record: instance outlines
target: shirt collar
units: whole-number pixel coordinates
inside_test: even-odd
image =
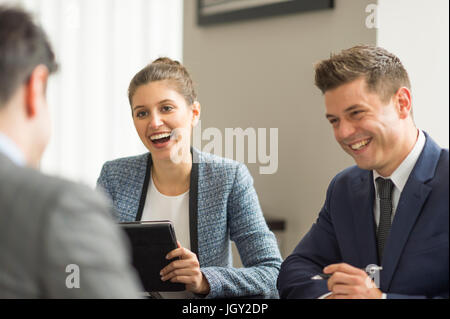
[[[424,133],[419,129],[418,139],[417,140],[414,147],[405,159],[397,168],[391,175],[390,177],[382,177],[391,179],[394,185],[398,188],[401,193],[422,151],[425,144],[426,139]],[[375,183],[376,178],[382,176],[373,169],[373,178]]]
[[[24,166],[26,162],[25,163],[25,158],[22,152],[12,140],[4,134],[0,132],[0,153],[2,153],[5,155],[17,165],[22,166]]]

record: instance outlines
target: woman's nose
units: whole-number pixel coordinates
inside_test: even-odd
[[[152,114],[151,118],[150,123],[151,128],[157,128],[163,124],[162,118],[161,118],[159,114],[155,113],[157,114]]]

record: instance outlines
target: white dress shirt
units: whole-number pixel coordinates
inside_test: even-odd
[[[26,162],[23,153],[11,139],[2,133],[0,131],[0,152],[7,156],[10,159],[17,165],[20,166],[24,166]]]
[[[425,137],[422,131],[418,130],[419,132],[417,141],[415,145],[409,154],[405,159],[389,177],[384,177],[379,174],[373,169],[373,181],[376,189],[377,189],[376,178],[381,177],[387,179],[391,179],[394,185],[393,189],[392,200],[392,210],[391,221],[393,221],[395,214],[399,201],[401,193],[422,151],[425,144]],[[374,212],[375,223],[378,227],[380,216],[380,206],[378,193],[379,192],[375,191]]]

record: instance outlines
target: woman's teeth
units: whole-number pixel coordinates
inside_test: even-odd
[[[364,140],[354,144],[351,144],[350,147],[354,150],[358,150],[362,148],[369,143],[370,139],[365,139],[367,140]]]
[[[171,133],[160,133],[162,134],[153,135],[149,138],[153,141],[164,138],[170,137],[171,135]]]

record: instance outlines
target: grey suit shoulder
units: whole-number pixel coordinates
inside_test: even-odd
[[[0,153],[0,252],[0,298],[137,298],[141,288],[134,271],[131,267],[127,244],[124,236],[118,229],[111,216],[111,212],[102,195],[92,191],[88,187],[63,180],[59,178],[47,176],[29,168],[17,166]],[[69,276],[74,275],[77,270],[78,282]]]

